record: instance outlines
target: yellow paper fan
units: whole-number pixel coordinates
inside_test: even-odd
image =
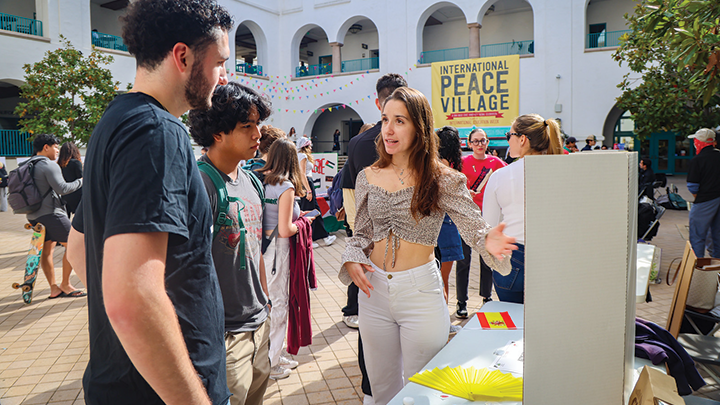
[[[496,370],[468,368],[459,366],[454,368],[446,367],[442,369],[436,368],[418,373],[411,377],[410,381],[435,389],[447,394],[473,401],[488,400],[522,400],[523,379]]]

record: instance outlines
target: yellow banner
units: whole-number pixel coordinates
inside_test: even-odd
[[[484,128],[490,137],[490,132],[502,132],[501,128],[494,131],[487,131],[489,127],[509,128],[514,118],[518,115],[519,103],[519,55],[505,56],[432,63],[432,106],[436,129],[449,124],[459,129],[477,127]]]

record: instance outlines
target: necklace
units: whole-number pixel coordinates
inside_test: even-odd
[[[394,164],[392,164],[393,168],[393,170],[398,178],[402,186],[403,184],[404,186],[404,180],[407,176],[408,175],[403,176],[404,174],[405,169],[401,169],[399,175]]]

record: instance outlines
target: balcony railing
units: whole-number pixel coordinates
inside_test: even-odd
[[[3,13],[0,13],[0,29],[2,30],[18,32],[20,33],[38,36],[43,36],[42,22],[38,20]]]
[[[421,53],[420,58],[420,63],[424,64],[438,62],[454,60],[467,59],[469,56],[469,50],[468,46],[463,48],[455,48],[431,51],[425,51]]]
[[[327,64],[311,65],[296,67],[295,76],[297,77],[315,76],[319,75],[332,74],[332,63]]]
[[[236,73],[243,73],[263,76],[263,67],[260,65],[254,65],[242,62],[236,62]]]
[[[620,45],[620,41],[619,40],[622,35],[631,31],[629,30],[622,30],[618,31],[613,31],[597,33],[588,34],[587,36],[586,49],[609,47],[616,47]]]
[[[481,57],[490,57],[510,55],[523,55],[534,54],[534,40],[526,40],[524,41],[514,41],[506,43],[490,44],[481,46]]]
[[[348,72],[365,71],[373,69],[379,69],[379,57],[375,57],[371,58],[367,58],[352,60],[342,61],[342,72]]]
[[[32,142],[28,141],[30,134],[16,130],[0,130],[0,156],[6,156],[10,157],[21,156],[32,156],[33,152]]]
[[[92,43],[97,47],[116,50],[126,51],[128,50],[121,37],[109,34],[101,33],[96,31],[92,31]]]

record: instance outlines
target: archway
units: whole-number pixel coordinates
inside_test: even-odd
[[[347,145],[352,137],[358,134],[360,129],[364,122],[356,111],[349,106],[341,103],[328,103],[317,108],[318,113],[312,115],[306,123],[305,128],[303,133],[311,137],[313,144],[313,151],[318,153],[335,151],[340,155],[347,155]],[[333,135],[336,129],[340,130],[339,144],[340,150],[333,150],[334,144]]]
[[[90,0],[91,26],[91,41],[96,47],[122,51],[128,51],[121,37],[122,26],[118,18],[126,13],[128,2],[124,1]]]
[[[373,69],[379,69],[379,55],[380,57],[378,30],[375,24],[368,18],[361,16],[356,16],[349,19],[340,27],[337,38],[338,42],[343,44],[341,55],[342,57],[342,66],[341,71],[346,72],[367,71]]]
[[[500,0],[487,4],[481,11],[478,20],[482,26],[480,30],[481,57],[488,57],[510,55],[525,55],[534,54],[535,50],[534,35],[534,18],[532,5],[524,0]],[[514,27],[509,31],[507,27]]]
[[[28,156],[32,155],[32,144],[27,141],[28,134],[21,132],[19,122],[20,118],[14,112],[16,107],[20,102],[25,100],[20,97],[20,89],[19,87],[22,83],[16,80],[4,79],[0,81],[0,156]]]
[[[309,24],[304,26],[296,32],[291,45],[293,54],[291,58],[293,65],[293,74],[297,77],[314,76],[332,73],[332,50],[330,46],[326,32],[320,27],[314,24]]]
[[[586,20],[585,29],[585,48],[587,49],[611,47],[612,48],[619,46],[619,39],[624,33],[628,32],[627,25],[624,15],[633,13],[634,3],[623,0],[586,0],[585,16]]]
[[[432,6],[422,14],[418,26],[418,37],[419,63],[429,63],[462,59],[467,59],[469,55],[469,37],[466,17],[462,10],[457,5],[447,2],[442,2]]]
[[[235,71],[239,73],[244,73],[264,76],[263,67],[267,54],[267,40],[262,30],[259,25],[252,21],[244,21],[238,25],[235,34]]]

